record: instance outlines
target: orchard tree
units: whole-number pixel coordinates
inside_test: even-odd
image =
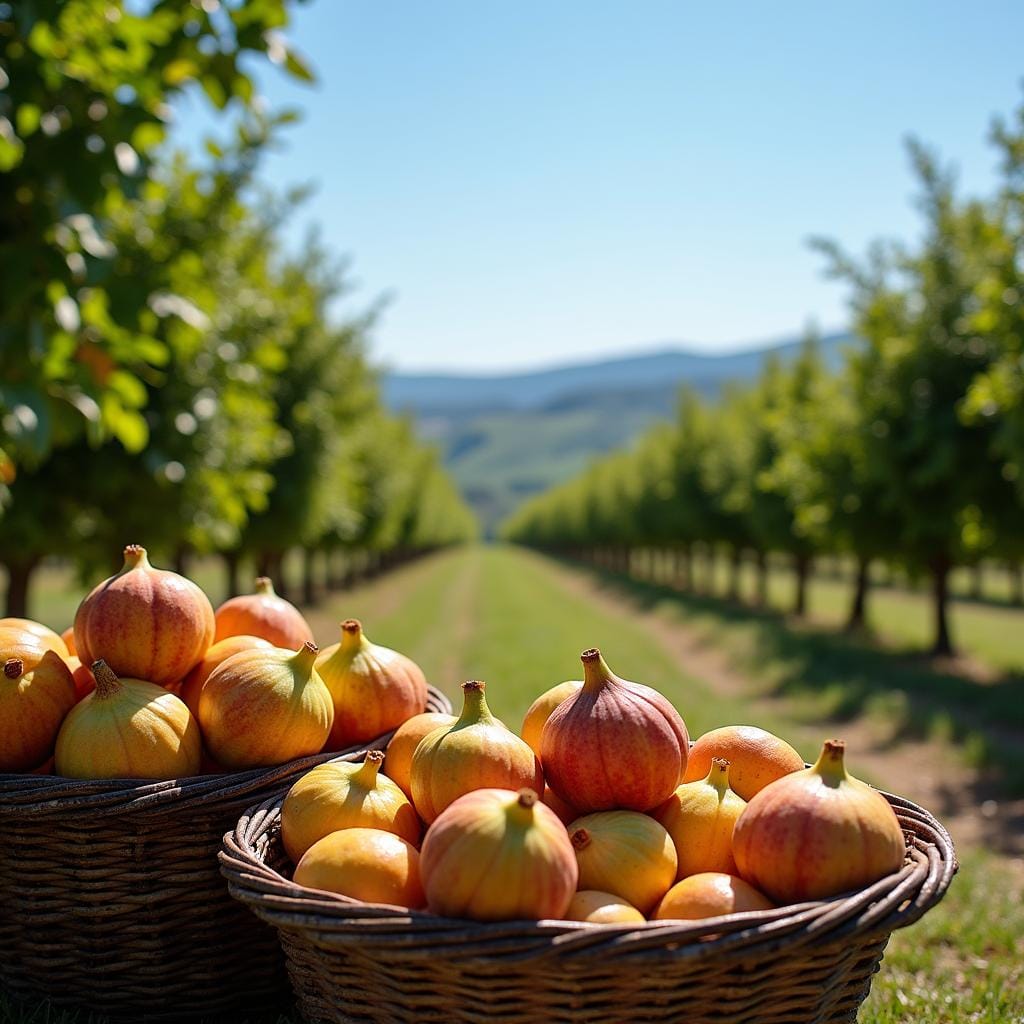
[[[215,107],[254,111],[256,97],[245,59],[254,54],[268,56],[302,79],[311,75],[279,34],[289,21],[287,0],[240,0],[232,5],[191,3],[186,0],[105,0],[21,0],[1,7],[0,19],[0,241],[0,487],[23,467],[38,466],[55,445],[82,436],[94,443],[112,437],[138,451],[147,429],[143,410],[147,394],[145,377],[166,367],[170,355],[158,331],[135,330],[135,307],[129,324],[116,319],[107,291],[118,249],[110,234],[111,216],[146,191],[160,146],[172,120],[172,101],[185,90],[204,94]]]
[[[898,522],[897,557],[912,569],[928,569],[932,578],[936,654],[950,654],[954,650],[948,622],[948,576],[956,562],[973,559],[987,545],[990,526],[985,510],[1001,507],[1011,498],[1009,485],[991,458],[996,431],[995,423],[965,422],[961,411],[973,379],[990,370],[997,354],[991,339],[974,331],[972,321],[978,306],[977,286],[982,274],[975,213],[956,200],[951,177],[924,147],[913,145],[910,150],[921,189],[920,207],[925,219],[924,240],[916,250],[893,252],[881,274],[865,274],[834,246],[822,246],[831,255],[831,270],[855,287],[855,330],[866,343],[850,360],[850,382],[867,427],[864,437],[868,496],[877,497],[883,522]]]

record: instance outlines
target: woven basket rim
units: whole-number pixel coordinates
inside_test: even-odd
[[[157,781],[140,779],[77,780],[61,776],[8,773],[0,773],[0,818],[73,813],[107,816],[161,809],[170,804],[187,801],[197,805],[241,801],[247,797],[254,798],[282,785],[296,774],[333,759],[346,759],[357,753],[386,745],[394,730],[373,739],[338,750],[321,752],[275,766]],[[427,711],[451,712],[451,706],[446,696],[434,686],[428,686]]]
[[[553,920],[485,923],[353,900],[341,895],[300,886],[265,863],[257,847],[268,848],[278,831],[283,793],[250,808],[225,836],[219,862],[233,894],[264,920],[280,928],[313,933],[319,945],[343,945],[357,939],[388,946],[397,956],[410,947],[427,945],[474,959],[531,959],[572,956],[671,958],[683,956],[701,958],[750,953],[754,948],[815,943],[839,935],[884,935],[913,923],[942,899],[959,867],[950,833],[927,810],[904,798],[879,790],[896,811],[908,845],[904,868],[866,888],[827,899],[693,922],[649,921],[642,924],[598,924]]]

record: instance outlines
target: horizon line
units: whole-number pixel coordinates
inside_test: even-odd
[[[378,365],[381,376],[386,378],[405,377],[438,377],[464,379],[498,379],[510,376],[522,376],[576,369],[584,366],[673,354],[702,357],[710,359],[727,358],[754,353],[800,341],[803,335],[777,335],[769,339],[737,343],[712,351],[703,350],[697,343],[665,340],[631,351],[614,352],[589,358],[585,357],[563,359],[559,361],[501,368],[482,368],[478,370],[462,368],[429,367],[415,368],[397,367],[381,361]],[[819,337],[825,340],[849,334],[851,329],[847,326],[816,331]]]

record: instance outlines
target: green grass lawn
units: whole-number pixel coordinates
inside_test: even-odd
[[[964,652],[998,671],[1024,672],[1024,607],[1010,605],[1006,573],[989,568],[984,575],[983,601],[970,599],[968,573],[962,569],[952,574],[950,616],[953,639]],[[932,641],[932,609],[926,579],[914,587],[902,579],[897,586],[877,582],[878,573],[868,596],[867,628],[888,645],[903,651],[927,651]],[[852,597],[851,566],[843,565],[844,578],[837,579],[825,570],[813,575],[808,590],[808,617],[820,625],[841,629],[846,622]],[[794,573],[785,565],[774,559],[769,570],[768,608],[787,613],[793,606],[795,591]],[[705,589],[711,581],[714,594],[726,594],[728,567],[720,557],[711,576],[706,573],[704,563],[697,561],[698,584]],[[756,574],[752,564],[747,563],[741,573],[741,593],[746,601],[753,604]]]
[[[422,664],[430,679],[458,702],[460,682],[470,677],[486,680],[492,710],[514,729],[534,696],[561,680],[579,676],[578,652],[591,645],[601,647],[614,671],[660,688],[678,706],[694,735],[721,724],[749,720],[748,701],[740,694],[724,694],[677,662],[644,615],[624,599],[617,606],[595,579],[589,591],[586,576],[569,586],[566,569],[530,553],[504,547],[473,547],[429,557],[346,595],[336,595],[309,613],[319,642],[333,643],[340,618],[359,616],[372,640],[405,650]],[[1024,941],[1023,872],[1006,860],[978,850],[967,852],[948,898],[919,924],[894,936],[860,1020],[866,1024],[889,1024],[896,1021],[947,1024],[963,1021],[1007,1022],[1024,1020],[1020,948]],[[769,713],[756,713],[761,724],[790,738],[807,758],[815,752],[826,727],[810,715],[791,715],[785,700]],[[689,614],[721,644],[749,643],[751,620],[710,602]],[[90,1018],[43,1007],[27,1011],[0,1000],[0,1024],[40,1023],[83,1024]],[[780,656],[763,659],[764,677],[751,673],[759,687],[775,688]],[[685,615],[666,595],[651,593],[649,605],[658,616]],[[892,656],[868,649],[873,673],[891,669]],[[796,660],[807,635],[796,632],[787,656]],[[882,675],[864,692],[879,693],[886,682]],[[775,616],[773,628],[786,632],[786,624]]]

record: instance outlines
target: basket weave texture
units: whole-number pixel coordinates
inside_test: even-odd
[[[116,780],[93,782],[32,775],[0,775],[0,988],[17,997],[44,998],[130,1019],[176,1019],[202,1015],[264,1013],[280,1005],[288,994],[282,954],[272,929],[257,921],[229,896],[216,862],[224,833],[250,804],[286,790],[294,780],[315,765],[331,759],[358,760],[369,750],[386,742],[387,736],[345,752],[314,755],[274,768],[151,783]],[[450,712],[450,703],[431,687],[427,710]]]
[[[908,844],[905,868],[862,891],[834,899],[698,922],[649,922],[643,925],[595,925],[558,921],[481,924],[360,902],[294,885],[279,834],[281,798],[252,807],[225,838],[221,861],[232,894],[264,921],[277,927],[300,1010],[307,1020],[354,1024],[406,1022],[494,1024],[672,1022],[690,1024],[812,1024],[855,1021],[892,930],[912,924],[943,897],[958,866],[949,833],[930,813],[905,799],[884,793],[898,815]]]

